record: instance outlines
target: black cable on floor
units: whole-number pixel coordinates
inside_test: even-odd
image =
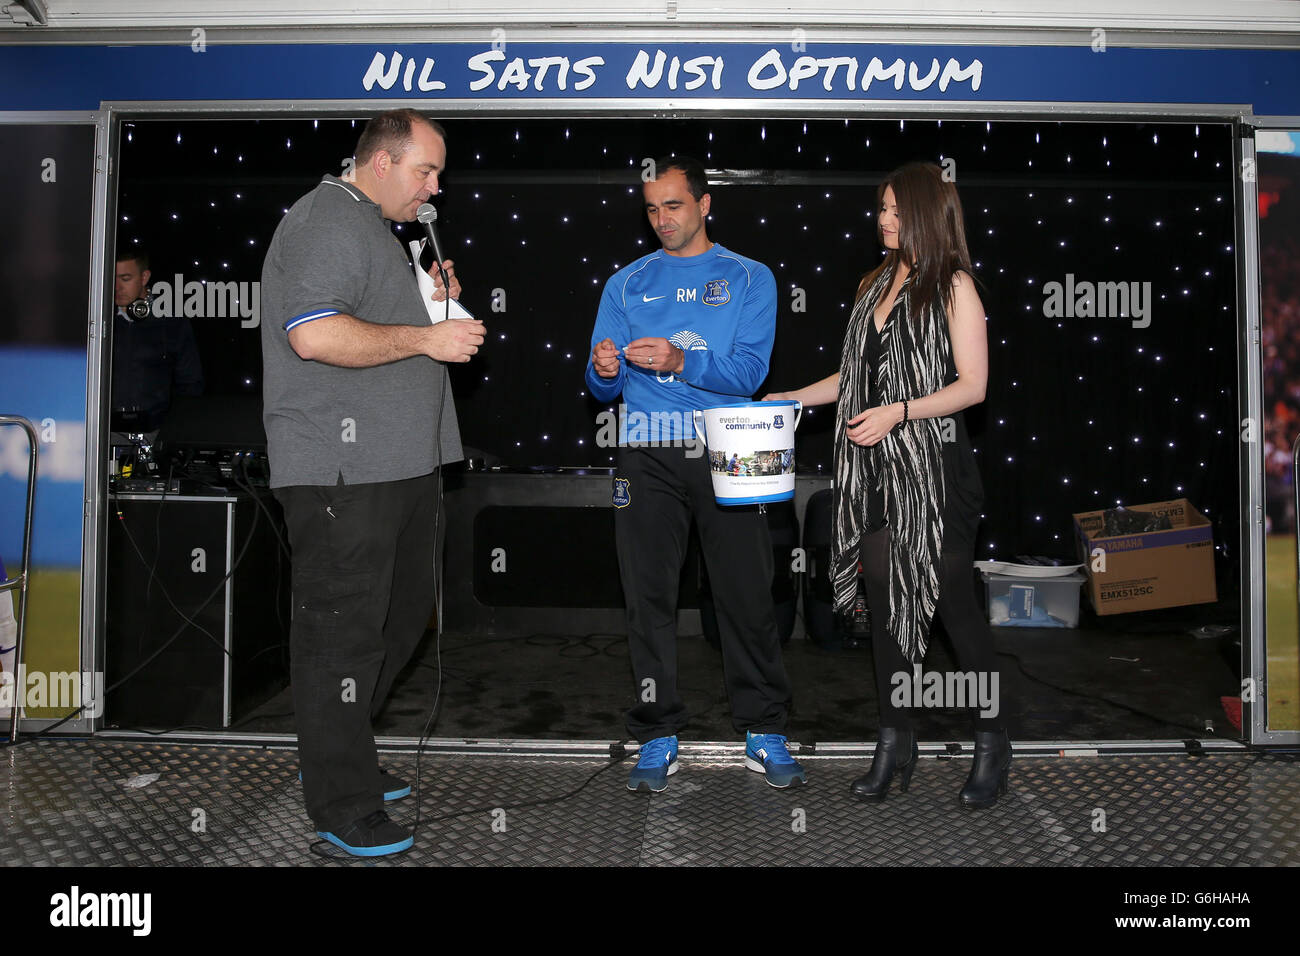
[[[624,740],[615,745],[619,749],[619,753],[598,769],[592,773],[577,787],[561,795],[526,802],[465,810],[428,818],[422,822],[431,823],[478,814],[490,814],[496,810],[515,810],[556,804],[572,798],[583,790],[600,775],[626,761],[632,754],[637,753],[636,749],[628,749],[629,740]],[[422,821],[417,818],[413,831],[419,827]]]

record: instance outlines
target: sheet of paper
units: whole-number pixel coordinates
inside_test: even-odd
[[[418,265],[426,239],[410,241],[413,266],[424,303],[432,325],[447,318],[458,319],[474,318],[472,314],[452,298],[449,313],[445,301],[434,301],[432,297],[436,290],[433,278]]]

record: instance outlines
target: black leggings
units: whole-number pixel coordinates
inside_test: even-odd
[[[973,551],[969,548],[943,551],[938,575],[939,591],[936,612],[951,640],[961,670],[987,676],[990,689],[995,675],[998,689],[1002,687],[991,631],[977,604],[972,573]],[[910,729],[912,724],[909,708],[895,706],[891,698],[896,686],[892,679],[899,672],[912,675],[914,666],[906,660],[889,628],[889,559],[890,529],[885,528],[862,535],[860,552],[867,599],[871,610],[872,642],[881,726],[904,730]],[[994,732],[1003,730],[1006,694],[999,693],[996,716],[980,716],[977,709],[972,709],[977,731]]]

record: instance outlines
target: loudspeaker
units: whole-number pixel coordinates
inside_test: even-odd
[[[611,471],[607,469],[565,469],[549,472],[495,470],[485,472],[448,470],[444,477],[446,534],[444,625],[449,631],[492,636],[544,634],[625,633],[626,616],[615,546]],[[698,609],[703,602],[698,541],[692,534],[679,581],[678,631],[692,635],[702,630]],[[830,478],[804,477],[796,482],[796,503],[789,512],[792,542],[799,537],[794,508],[802,508],[805,495],[830,483]],[[795,601],[779,596],[788,633],[795,619]],[[790,567],[790,547],[781,542],[778,566]]]
[[[272,517],[249,495],[167,497],[145,494],[111,494],[107,543],[105,669],[106,698],[104,720],[110,726],[156,729],[194,725],[207,728],[226,728],[287,685],[290,608],[290,562],[280,549],[276,531],[284,523],[278,504],[268,493],[260,501]]]

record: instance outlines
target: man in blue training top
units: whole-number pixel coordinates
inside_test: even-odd
[[[677,687],[675,627],[679,579],[693,515],[697,524],[715,601],[734,727],[746,733],[746,764],[778,788],[806,782],[805,772],[789,755],[784,734],[790,697],[771,597],[774,558],[766,521],[754,506],[719,506],[714,498],[708,458],[695,446],[693,410],[749,401],[767,375],[775,328],[776,289],[770,269],[710,241],[704,225],[711,203],[705,171],[698,161],[678,156],[656,162],[655,176],[643,186],[646,213],[663,247],[618,271],[604,286],[585,380],[596,399],[610,402],[622,393],[627,422],[649,423],[644,434],[621,436],[614,490],[616,542],[627,609],[630,653],[638,703],[627,715],[628,730],[641,744],[639,762],[629,777],[628,789],[662,791],[677,768],[678,734],[688,717]]]

